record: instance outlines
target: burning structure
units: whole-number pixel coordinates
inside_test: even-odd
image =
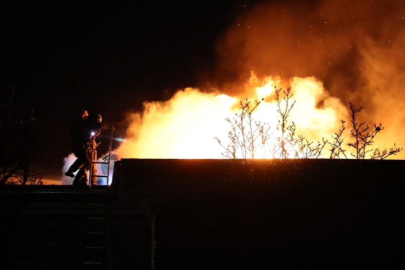
[[[122,160],[116,163],[112,190],[100,188],[90,191],[42,187],[6,187],[0,190],[1,208],[2,263],[7,268],[49,269],[90,267],[108,269],[222,269],[230,267],[292,269],[308,267],[313,269],[370,268],[404,268],[403,254],[403,161],[393,160],[383,161],[363,160],[365,153],[356,141],[355,120],[352,133],[342,133],[342,119],[348,123],[358,108],[347,103],[362,105],[368,109],[359,122],[384,123],[388,127],[374,143],[373,148],[393,147],[393,137],[400,146],[405,146],[402,90],[404,53],[405,6],[395,1],[320,1],[310,2],[295,1],[264,3],[252,7],[239,17],[226,35],[218,41],[218,53],[221,59],[217,74],[199,88],[187,88],[177,92],[167,101],[145,102],[143,112],[129,115],[130,125],[127,138],[118,150]],[[214,137],[227,149],[227,138],[234,122],[231,117],[228,126],[225,120],[233,115],[240,116],[247,104],[253,104],[257,127],[267,127],[269,148],[248,154],[239,148],[238,156],[275,159],[252,160],[222,160],[221,149]],[[311,141],[322,141],[334,135],[354,146],[354,156],[362,160],[313,160],[303,159],[277,160],[294,156],[294,147],[285,155],[282,150],[293,130]],[[297,102],[280,108],[279,87],[290,90]],[[288,111],[287,127],[278,121],[284,112]],[[280,145],[281,153],[270,152],[273,145]],[[369,131],[379,133],[383,128],[377,124]],[[58,230],[62,224],[69,234]],[[340,158],[332,153],[323,157]],[[94,235],[102,238],[89,240]],[[256,109],[254,101],[261,102]]]
[[[328,139],[341,128],[341,120],[350,121],[349,103],[365,107],[361,120],[370,123],[382,123],[387,127],[378,137],[374,143],[375,148],[392,148],[395,141],[400,146],[405,144],[403,139],[405,115],[403,111],[403,65],[405,54],[402,49],[405,35],[405,6],[395,1],[375,1],[363,0],[355,2],[334,0],[330,1],[311,1],[265,2],[245,8],[228,32],[218,40],[217,51],[219,58],[219,67],[214,76],[204,82],[199,89],[191,88],[180,90],[169,100],[160,102],[145,102],[143,113],[129,115],[130,126],[127,140],[118,151],[123,158],[221,158],[221,151],[213,137],[226,138],[230,127],[223,121],[238,112],[240,100],[264,100],[255,113],[257,121],[269,123],[270,128],[275,130],[278,122],[274,87],[291,88],[297,102],[289,119],[294,122],[298,133],[313,141]],[[396,157],[403,158],[405,154],[401,153]],[[263,154],[261,159],[270,157]]]

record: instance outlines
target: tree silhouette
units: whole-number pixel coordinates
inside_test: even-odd
[[[354,142],[350,142],[347,146],[354,148],[355,153],[351,155],[357,159],[365,159],[369,153],[372,153],[369,159],[385,159],[391,155],[395,155],[400,152],[404,148],[397,148],[394,143],[394,147],[389,150],[384,149],[380,150],[379,148],[375,149],[370,149],[370,146],[372,146],[377,135],[385,129],[381,123],[375,124],[371,128],[366,122],[358,122],[358,114],[362,111],[363,107],[356,107],[353,103],[349,103],[350,107],[350,118],[352,126],[351,132],[351,136],[354,140]]]
[[[252,104],[250,100],[246,99],[244,102],[240,101],[239,106],[240,112],[235,114],[235,118],[227,118],[226,120],[230,125],[231,129],[228,133],[229,144],[225,145],[218,137],[214,137],[225,151],[222,155],[228,158],[236,159],[238,151],[240,151],[243,159],[249,158],[254,159],[256,156],[257,147],[264,147],[269,139],[269,126],[265,123],[255,121],[253,117],[253,112],[255,111],[262,101],[256,101]]]
[[[269,124],[255,121],[253,115],[263,100],[252,103],[247,98],[244,102],[240,101],[239,106],[240,112],[235,114],[235,117],[226,119],[231,128],[228,134],[229,144],[224,144],[218,137],[214,137],[225,151],[221,154],[227,158],[237,159],[240,152],[242,159],[253,159],[257,158],[257,152],[259,148],[265,153],[267,149],[271,149],[272,157],[281,159],[292,158],[320,158],[327,144],[330,154],[323,156],[335,159],[348,158],[347,151],[344,147],[344,133],[346,129],[345,125],[346,121],[342,120],[340,129],[331,136],[333,140],[329,141],[323,138],[316,143],[309,141],[306,137],[296,134],[296,125],[292,120],[290,123],[290,114],[297,100],[292,100],[293,95],[290,87],[286,90],[275,88],[275,99],[277,103],[277,112],[280,118],[277,125],[276,129],[272,132]],[[353,141],[348,143],[349,148],[355,151],[349,155],[357,159],[365,159],[382,160],[397,154],[403,150],[403,148],[398,148],[394,143],[394,147],[389,149],[371,148],[377,135],[385,129],[382,124],[375,124],[371,127],[364,122],[358,122],[358,115],[364,109],[361,107],[356,107],[353,103],[349,103],[351,128],[350,134]]]
[[[328,143],[331,147],[329,150],[330,152],[330,159],[339,159],[342,157],[346,158],[347,160],[346,150],[344,150],[342,146],[344,141],[343,137],[342,136],[346,128],[345,127],[345,122],[343,119],[341,122],[342,125],[338,132],[332,135],[333,141]]]

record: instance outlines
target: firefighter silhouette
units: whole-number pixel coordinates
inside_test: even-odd
[[[73,185],[78,186],[87,186],[87,173],[92,163],[92,156],[97,145],[95,142],[95,138],[100,134],[102,125],[102,116],[98,114],[89,114],[87,110],[83,110],[81,117],[74,123],[71,132],[71,137],[72,151],[77,158],[65,174],[66,176],[74,178]],[[76,177],[73,173],[77,172]]]

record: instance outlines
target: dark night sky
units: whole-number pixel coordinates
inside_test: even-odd
[[[251,5],[253,1],[203,1],[182,3],[146,1],[82,1],[78,6],[69,1],[12,1],[6,6],[2,3],[1,12],[1,66],[0,83],[3,94],[9,91],[11,83],[15,82],[17,92],[14,102],[13,113],[17,117],[34,108],[36,119],[34,130],[34,160],[46,177],[59,177],[63,159],[70,151],[69,131],[74,120],[83,107],[102,114],[106,123],[112,123],[118,127],[118,134],[125,135],[125,113],[129,110],[141,110],[143,101],[166,99],[176,89],[198,85],[201,78],[215,70],[216,61],[215,46],[217,40],[226,30],[245,5]]]

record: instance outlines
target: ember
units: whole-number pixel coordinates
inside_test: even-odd
[[[291,88],[296,104],[289,118],[294,122],[297,134],[301,134],[310,141],[320,141],[324,138],[329,140],[340,130],[342,119],[350,125],[349,102],[365,108],[359,120],[372,124],[383,123],[386,128],[371,145],[374,150],[393,147],[394,142],[403,147],[405,140],[402,135],[405,130],[404,122],[403,75],[405,25],[403,18],[405,9],[395,1],[346,1],[320,1],[315,3],[292,1],[275,4],[271,2],[258,4],[244,10],[225,34],[219,38],[217,52],[220,57],[219,66],[209,85],[216,86],[215,90],[203,87],[180,90],[170,99],[164,102],[146,102],[144,112],[131,115],[131,125],[128,131],[128,139],[119,150],[120,157],[153,158],[221,158],[221,151],[213,137],[226,138],[230,128],[224,120],[238,112],[239,101],[248,98],[251,102],[265,98],[255,112],[255,120],[269,123],[270,128],[275,129],[278,123],[274,87]],[[350,127],[341,135],[346,147],[350,142]],[[256,157],[270,158],[265,152]],[[405,154],[401,152],[396,158],[404,158]]]

